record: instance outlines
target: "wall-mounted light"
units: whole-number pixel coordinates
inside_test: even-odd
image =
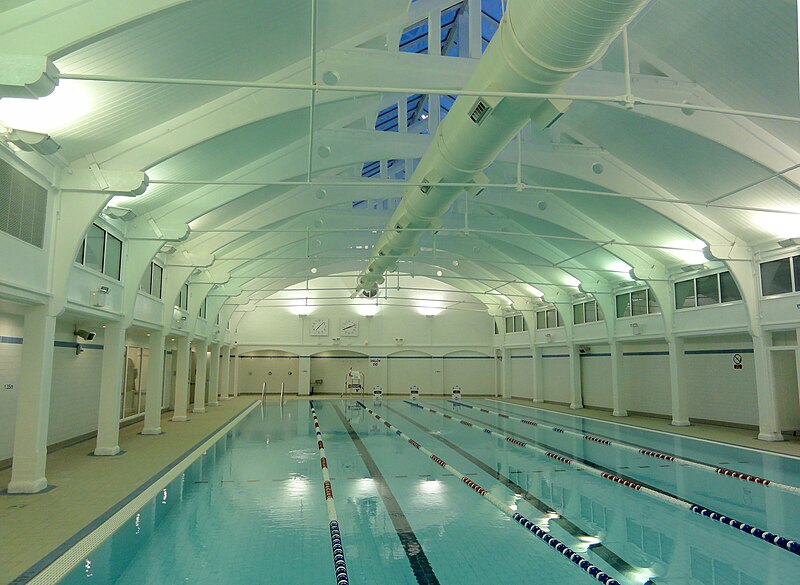
[[[404,343],[404,338],[400,337],[395,338],[396,345],[402,346]]]
[[[7,143],[18,150],[28,152],[37,152],[43,155],[50,155],[55,153],[60,149],[60,145],[48,135],[42,133],[11,129],[2,135],[2,139]]]
[[[548,343],[552,341],[552,334],[550,333],[546,333],[545,336],[546,340]]]
[[[640,335],[641,331],[638,323],[631,323],[630,325],[632,334],[635,335]]]
[[[106,305],[107,297],[110,289],[106,286],[102,286],[97,289],[92,291],[91,292],[91,302],[93,306],[98,307],[103,307]]]
[[[777,242],[778,245],[783,248],[788,248],[798,246],[800,246],[800,236],[795,238],[788,238]]]

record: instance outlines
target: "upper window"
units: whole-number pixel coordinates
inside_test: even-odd
[[[512,333],[528,331],[527,322],[521,314],[505,317],[505,327],[506,333]]]
[[[199,317],[205,319],[206,319],[207,315],[207,299],[204,299],[201,304],[200,306],[199,313]]]
[[[604,317],[601,309],[595,300],[591,300],[573,305],[573,322],[575,325],[603,321]]]
[[[140,291],[160,299],[161,295],[163,268],[158,264],[152,261],[148,268],[146,269],[139,286]]]
[[[659,303],[649,288],[618,294],[616,297],[616,308],[617,318],[646,315],[649,314],[657,314],[661,312]]]
[[[800,255],[762,263],[760,264],[761,284],[763,296],[770,296],[794,292],[800,292]]]
[[[701,276],[696,278],[678,282],[674,284],[675,300],[675,309],[682,309],[737,301],[741,301],[741,294],[730,272],[726,271],[720,273]]]
[[[92,224],[82,242],[75,260],[79,264],[102,273],[116,280],[121,280],[122,254],[122,240],[111,234],[96,224]]]
[[[181,288],[179,294],[175,307],[185,310],[188,310],[188,302],[189,290],[188,283],[185,283]]]
[[[555,308],[541,310],[536,312],[536,329],[546,329],[560,327],[564,325],[561,315]]]

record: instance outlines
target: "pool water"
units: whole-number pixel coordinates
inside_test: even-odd
[[[584,471],[465,424],[469,422],[695,503],[786,538],[800,540],[800,497],[794,493],[635,453],[551,429],[556,426],[723,467],[796,486],[800,484],[800,460],[489,400],[464,400],[489,412],[443,400],[422,399],[419,405],[439,411],[438,415],[401,400],[365,401],[366,406],[513,509],[531,520],[621,583],[744,585],[792,583],[800,572],[800,556],[744,532]],[[260,405],[61,581],[131,584],[234,583],[336,583],[322,473],[309,402]],[[598,583],[593,578],[387,427],[353,400],[315,400],[351,584]],[[498,412],[539,422],[538,427],[501,417]]]

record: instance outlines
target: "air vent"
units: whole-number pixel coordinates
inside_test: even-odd
[[[14,237],[38,247],[42,249],[47,207],[47,190],[33,181],[4,161],[0,160],[0,230]]]
[[[491,108],[481,97],[473,108],[470,114],[470,118],[475,124],[480,125],[482,122],[491,111]]]
[[[420,187],[420,191],[424,194],[426,194],[430,191],[431,187],[428,180],[424,179],[423,178],[422,183],[426,183],[424,185]]]

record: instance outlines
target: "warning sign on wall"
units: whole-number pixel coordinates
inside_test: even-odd
[[[734,370],[739,370],[743,369],[742,360],[742,355],[738,353],[734,354],[733,353],[732,361]]]

